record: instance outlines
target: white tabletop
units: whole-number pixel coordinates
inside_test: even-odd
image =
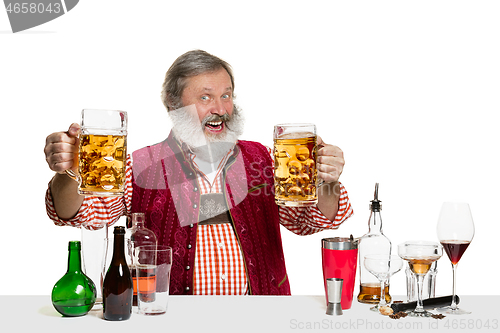
[[[149,329],[153,332],[216,332],[293,332],[315,330],[330,332],[336,330],[361,332],[366,331],[390,331],[421,332],[432,331],[436,332],[447,331],[500,331],[500,326],[498,310],[500,296],[461,296],[460,306],[473,312],[469,315],[447,316],[443,319],[421,318],[410,318],[392,319],[369,310],[370,306],[354,301],[351,309],[345,310],[343,316],[330,316],[325,314],[326,308],[324,296],[170,296],[168,309],[165,315],[150,317],[134,313],[129,320],[121,322],[110,322],[102,319],[102,310],[93,310],[83,317],[62,317],[53,307],[49,296],[0,296],[0,311],[2,327],[11,328],[16,332],[34,331],[40,329],[50,329],[50,332],[81,332],[94,333],[112,329],[121,332],[147,333]]]

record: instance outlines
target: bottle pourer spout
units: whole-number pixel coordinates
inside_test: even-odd
[[[372,202],[371,200],[370,209],[371,210],[375,212],[376,211],[380,211],[381,209],[381,202],[378,198],[379,187],[379,183],[376,183],[375,186],[374,196],[374,200]]]

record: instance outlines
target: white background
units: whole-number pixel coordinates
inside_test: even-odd
[[[283,229],[282,235],[292,294],[323,294],[321,266],[321,238],[336,236],[361,236],[367,231],[368,205],[373,196],[374,183],[379,181],[384,231],[395,248],[402,241],[420,239],[437,241],[435,228],[441,203],[452,199],[470,203],[475,222],[476,236],[460,263],[458,271],[458,294],[490,294],[498,282],[497,268],[499,223],[499,201],[498,114],[500,107],[500,1],[251,1],[244,5],[234,1],[164,1],[84,0],[65,15],[53,21],[21,33],[11,34],[6,12],[0,8],[0,96],[2,153],[0,166],[2,175],[0,245],[1,257],[0,294],[50,294],[53,284],[65,273],[67,260],[67,241],[80,238],[79,229],[54,226],[45,213],[44,194],[52,174],[45,162],[43,150],[46,136],[52,132],[66,130],[71,122],[78,122],[81,108],[110,108],[129,111],[129,151],[164,140],[171,127],[159,96],[165,72],[177,56],[189,50],[201,48],[226,60],[235,68],[237,100],[247,119],[243,138],[271,145],[273,125],[282,122],[315,122],[324,141],[340,146],[345,154],[346,164],[341,180],[348,190],[355,215],[338,230],[305,237],[297,236]],[[439,262],[437,295],[451,294],[451,265],[445,255]],[[391,281],[391,294],[404,294],[404,273],[400,271]]]

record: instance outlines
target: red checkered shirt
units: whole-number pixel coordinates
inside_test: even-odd
[[[248,286],[243,257],[235,234],[231,224],[225,223],[223,224],[215,224],[199,225],[197,229],[195,263],[193,285],[195,295],[239,295],[248,293]],[[46,193],[46,207],[48,215],[56,225],[62,225],[79,226],[83,223],[98,228],[104,224],[111,225],[124,215],[131,211],[132,189],[132,160],[130,154],[127,158],[126,179],[126,194],[122,197],[96,197],[86,196],[77,214],[72,219],[62,220],[56,214],[50,191],[50,185]],[[327,229],[337,229],[339,225],[352,215],[353,211],[344,186],[340,184],[340,195],[338,212],[333,222],[326,218],[317,207],[279,207],[280,223],[286,228],[298,235],[309,235]],[[228,159],[234,151],[230,151],[219,163],[212,181],[197,167],[194,154],[190,154],[193,165],[197,170],[198,182],[200,186],[200,194],[217,193],[222,193],[221,184],[221,172]],[[272,154],[272,150],[268,148],[269,153]]]

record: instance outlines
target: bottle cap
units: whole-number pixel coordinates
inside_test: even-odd
[[[125,227],[123,226],[115,226],[114,230],[114,234],[117,235],[123,234],[127,233],[125,231]]]
[[[143,213],[132,213],[132,222],[135,223],[144,223],[145,221],[145,214]]]
[[[81,250],[81,242],[79,241],[69,241],[68,248],[68,250]]]

